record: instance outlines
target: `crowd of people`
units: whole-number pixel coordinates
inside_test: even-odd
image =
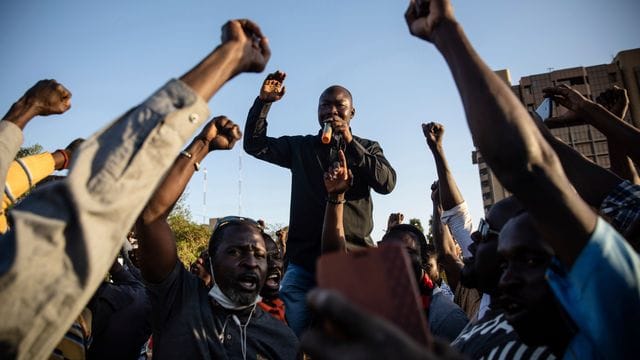
[[[254,22],[245,19],[231,20],[222,27],[221,43],[181,77],[174,79],[100,131],[61,150],[16,159],[26,125],[35,117],[62,114],[71,107],[71,92],[55,80],[40,80],[13,104],[0,123],[0,170],[4,192],[0,231],[0,359],[433,359],[448,358],[495,359],[628,359],[640,355],[633,328],[640,320],[640,181],[634,164],[640,163],[640,131],[623,121],[629,102],[625,89],[609,89],[593,101],[566,85],[545,89],[546,96],[567,110],[560,118],[542,119],[526,110],[504,82],[491,71],[469,42],[449,0],[410,0],[405,17],[410,34],[435,46],[445,60],[457,85],[473,140],[489,167],[512,196],[494,204],[475,229],[468,208],[448,165],[443,146],[445,127],[435,121],[421,126],[439,178],[431,186],[433,216],[431,241],[415,226],[403,223],[402,213],[392,213],[383,239],[372,239],[372,189],[381,195],[393,192],[397,175],[378,142],[353,135],[349,126],[356,113],[351,92],[341,85],[330,86],[318,97],[318,134],[275,137],[267,136],[267,117],[270,107],[285,95],[285,73],[277,70],[266,77],[250,110],[243,130],[226,116],[215,116],[193,137],[209,115],[207,103],[224,84],[243,72],[263,72],[271,55],[268,39]],[[212,152],[232,149],[241,138],[246,152],[259,159],[290,169],[292,176],[289,226],[272,237],[265,232],[264,222],[235,215],[217,219],[207,247],[193,264],[182,264],[168,217],[202,160]],[[378,245],[380,251],[400,246],[409,265],[404,273],[419,304],[417,316],[426,319],[430,339],[423,344],[388,319],[359,306],[344,293],[318,286],[317,263],[322,256],[354,256]],[[598,166],[552,135],[546,125],[575,119],[591,124],[606,136],[611,148],[611,170]],[[394,286],[362,273],[350,274],[373,289]],[[50,179],[49,174],[69,168],[68,177]]]

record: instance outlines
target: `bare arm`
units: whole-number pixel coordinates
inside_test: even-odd
[[[447,226],[441,224],[441,218],[442,208],[440,204],[439,186],[437,181],[431,187],[432,192],[431,197],[433,205],[432,234],[433,232],[434,245],[438,254],[438,257],[442,259],[442,263],[448,282],[452,289],[455,289],[460,279],[463,264],[457,256],[455,244],[452,236]]]
[[[605,135],[610,143],[613,143],[628,155],[636,163],[640,163],[640,149],[637,145],[640,141],[640,130],[626,123],[616,115],[603,106],[587,99],[578,92],[565,85],[559,87],[544,89],[545,94],[561,105],[574,112],[576,116],[582,119],[595,127]]]
[[[427,124],[422,124],[422,128],[427,144],[433,155],[436,166],[439,182],[440,204],[444,210],[448,210],[463,202],[464,200],[457,186],[457,184],[449,168],[444,152],[442,141],[445,129],[442,124],[432,122]]]
[[[453,9],[447,0],[430,0],[428,12],[422,9],[412,0],[406,14],[406,19],[412,34],[434,43],[449,65],[461,96],[470,129],[475,142],[489,165],[504,186],[518,197],[535,219],[541,231],[562,261],[570,266],[584,247],[595,227],[597,217],[573,190],[555,153],[536,128],[526,110],[504,82],[500,80],[482,60],[472,47],[462,29],[453,16]],[[495,135],[499,129],[500,136]]]
[[[256,24],[246,19],[228,21],[222,28],[221,44],[199,63],[180,78],[185,83],[199,95],[207,101],[220,89],[225,82],[242,72],[259,72],[263,71],[271,54],[267,39]]]
[[[175,239],[167,221],[167,217],[191,178],[198,165],[210,151],[221,149],[231,149],[241,136],[238,126],[225,117],[221,116],[213,119],[194,140],[176,160],[163,181],[156,190],[138,220],[136,230],[139,237],[140,266],[143,275],[146,280],[153,283],[159,283],[172,271],[178,260]]]
[[[23,130],[28,122],[36,116],[45,116],[53,114],[61,114],[67,111],[71,105],[71,93],[65,87],[54,80],[40,80],[33,86],[18,100],[12,106],[3,118],[3,121],[8,121],[13,123]]]
[[[325,209],[321,245],[321,250],[322,254],[339,251],[341,252],[346,251],[345,238],[345,234],[343,222],[343,216],[345,199],[344,195],[350,185],[352,176],[348,170],[345,155],[341,149],[339,152],[339,164],[336,164],[324,174],[324,179],[325,187],[327,191],[328,199]]]

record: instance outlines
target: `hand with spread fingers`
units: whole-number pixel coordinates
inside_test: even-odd
[[[242,134],[238,126],[225,116],[217,116],[210,121],[203,129],[198,138],[201,138],[208,146],[209,152],[215,150],[228,150],[232,149],[236,142],[241,139]]]
[[[261,88],[259,98],[263,101],[268,103],[279,101],[284,96],[285,92],[285,88],[283,84],[287,74],[281,71],[276,71],[276,72],[269,74],[264,81]]]

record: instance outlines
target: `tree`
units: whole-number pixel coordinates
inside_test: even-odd
[[[21,147],[16,155],[16,159],[22,158],[28,156],[39,154],[43,152],[43,147],[39,144],[37,143],[33,145],[28,147]]]
[[[424,230],[421,224],[421,223],[420,219],[416,218],[413,218],[409,220],[409,224],[414,226],[420,230],[420,232],[424,233]]]
[[[167,220],[169,225],[173,232],[175,237],[178,255],[183,264],[188,265],[194,262],[202,250],[207,248],[211,233],[207,225],[198,224],[191,220],[191,214],[189,208],[185,203],[186,191],[178,200]]]

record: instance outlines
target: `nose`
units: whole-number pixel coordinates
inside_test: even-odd
[[[504,290],[508,288],[518,284],[520,282],[518,274],[514,270],[511,265],[507,265],[502,272],[498,285],[501,290]]]
[[[259,260],[252,254],[247,254],[243,259],[241,265],[248,268],[258,268],[259,266]]]

